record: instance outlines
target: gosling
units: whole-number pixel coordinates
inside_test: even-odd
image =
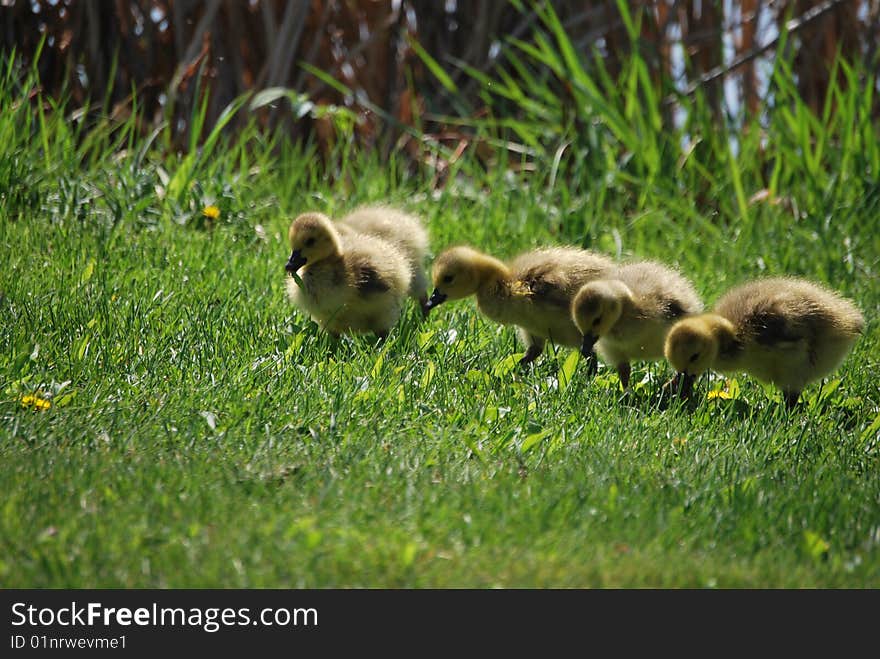
[[[434,290],[427,304],[429,310],[448,300],[460,299],[476,294],[478,309],[490,319],[502,324],[516,325],[527,350],[520,361],[521,365],[529,364],[542,353],[547,339],[561,345],[579,347],[583,337],[572,320],[570,309],[572,297],[587,282],[602,276],[614,266],[613,261],[605,255],[577,248],[544,248],[522,254],[507,264],[498,259],[467,246],[449,248],[437,257],[432,270]]]
[[[781,389],[787,408],[793,409],[806,385],[829,374],[839,366],[864,328],[864,317],[851,301],[821,285],[797,278],[768,278],[747,283],[734,288],[717,300],[713,312],[684,319],[674,325],[667,336],[664,350],[666,358],[679,374],[677,384],[683,397],[690,395],[694,379],[710,368],[723,372],[744,372]]]
[[[411,289],[412,281],[410,262],[393,243],[347,229],[340,231],[328,217],[319,213],[304,213],[291,222],[288,235],[292,252],[286,265],[288,296],[291,302],[311,317],[324,329],[334,335],[345,333],[372,333],[384,338],[396,323],[401,313],[404,300]]]
[[[684,316],[701,312],[703,305],[691,282],[674,270],[658,262],[644,261],[619,266],[605,278],[587,283],[579,290],[572,303],[571,311],[573,322],[583,335],[581,351],[585,358],[593,360],[593,347],[605,363],[616,367],[623,388],[628,389],[631,371],[630,361],[637,359],[653,361],[664,358],[664,341],[671,326]]]

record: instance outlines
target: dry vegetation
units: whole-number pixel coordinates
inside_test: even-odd
[[[426,0],[249,0],[137,0],[100,3],[77,0],[15,0],[0,9],[0,49],[31,59],[46,36],[39,67],[43,91],[53,96],[67,95],[71,107],[90,105],[98,116],[102,100],[116,117],[126,117],[136,103],[145,133],[164,118],[170,121],[178,148],[185,148],[196,94],[209,94],[206,121],[210,128],[230,101],[243,93],[281,86],[306,94],[314,104],[347,105],[358,114],[357,137],[368,146],[384,136],[400,137],[412,126],[441,141],[461,138],[442,118],[461,111],[419,54],[420,46],[446,70],[470,109],[479,114],[481,85],[465,72],[464,65],[491,74],[497,65],[498,42],[513,38],[527,39],[543,28],[532,4],[491,0],[466,2]],[[880,4],[877,0],[826,0],[713,2],[646,0],[628,3],[630,14],[640,21],[636,43],[659,92],[668,98],[664,119],[671,122],[677,96],[702,88],[717,115],[724,113],[723,80],[735,81],[739,104],[756,113],[762,104],[761,72],[776,54],[777,34],[787,26],[797,34],[788,44],[796,50],[792,67],[802,98],[818,113],[826,96],[834,58],[839,51],[849,62],[875,62]],[[556,0],[551,3],[576,49],[585,54],[596,52],[613,79],[634,47],[616,0]],[[325,143],[333,138],[327,119],[292,113],[289,105],[263,109],[259,120],[271,126],[284,121],[293,137],[315,137]],[[308,71],[304,64],[326,72],[355,93],[345,95]]]

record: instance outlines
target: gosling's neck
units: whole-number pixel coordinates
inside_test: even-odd
[[[473,266],[476,277],[477,287],[477,294],[484,294],[501,286],[508,286],[511,284],[512,274],[508,266],[498,259],[489,255],[483,254],[474,255]]]
[[[343,251],[343,247],[342,236],[338,229],[334,226],[332,222],[328,222],[326,227],[330,238],[331,238],[332,249],[330,253],[330,258],[341,258]]]
[[[742,357],[742,345],[738,338],[734,325],[725,317],[715,314],[706,314],[705,319],[711,333],[718,345],[718,351],[716,359],[716,366],[722,370],[735,368]]]
[[[616,280],[610,280],[607,284],[608,288],[613,294],[619,305],[620,311],[614,324],[621,319],[628,319],[644,316],[644,308],[635,298],[632,291],[627,285],[620,281]]]
[[[328,221],[326,226],[327,236],[330,238],[331,244],[330,250],[312,263],[336,264],[342,262],[343,258],[343,245],[341,235],[337,229]]]

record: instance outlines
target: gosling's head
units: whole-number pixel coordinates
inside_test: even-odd
[[[573,321],[583,336],[583,351],[591,350],[596,341],[604,335],[608,334],[620,317],[626,300],[631,299],[631,292],[627,286],[620,281],[612,280],[601,280],[588,283],[582,287],[573,300],[571,309]]]
[[[672,382],[682,397],[690,397],[696,377],[708,370],[718,354],[719,343],[711,328],[711,323],[701,316],[680,320],[670,330],[665,340],[664,353],[667,360],[678,373],[677,378]]]
[[[719,340],[716,328],[719,322],[715,319],[724,320],[709,314],[684,319],[676,323],[670,330],[665,340],[664,353],[666,358],[676,371],[692,376],[697,376],[709,369],[716,360],[719,350]]]
[[[432,272],[433,283],[435,288],[426,306],[428,311],[447,300],[454,300],[467,297],[475,293],[479,287],[482,279],[481,274],[481,263],[487,257],[479,252],[471,248],[462,246],[450,248],[439,255],[435,261]]]
[[[298,216],[291,224],[288,233],[289,240],[292,252],[286,265],[286,272],[294,273],[305,264],[317,262],[321,260],[341,253],[339,235],[328,216],[318,213],[306,213]]]

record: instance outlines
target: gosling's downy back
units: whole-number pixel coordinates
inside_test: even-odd
[[[410,293],[413,297],[424,297],[427,286],[424,265],[429,245],[429,236],[420,219],[413,215],[392,207],[383,205],[372,205],[358,208],[339,220],[339,224],[361,234],[369,235],[391,243],[402,253],[409,263],[412,274]]]
[[[369,206],[356,209],[340,219],[339,223],[349,226],[357,232],[374,236],[392,243],[398,247],[411,261],[417,261],[421,263],[426,256],[429,244],[428,234],[418,217],[394,208],[386,206]]]
[[[641,261],[618,266],[608,276],[621,281],[632,291],[633,310],[636,315],[644,318],[673,320],[684,316],[698,313],[703,310],[703,304],[692,283],[677,271],[661,263],[650,261]]]
[[[816,283],[796,278],[778,277],[757,280],[738,286],[719,298],[714,309],[716,313],[730,320],[736,328],[738,339],[742,342],[752,341],[766,345],[806,340],[812,343],[838,338],[854,338],[863,331],[864,321],[862,314],[853,303],[836,292]]]
[[[568,315],[571,301],[584,283],[602,276],[614,267],[614,261],[606,255],[592,251],[566,247],[555,247],[535,250],[520,255],[512,260],[509,265],[512,277],[528,286],[535,298],[547,303],[562,307]]]

